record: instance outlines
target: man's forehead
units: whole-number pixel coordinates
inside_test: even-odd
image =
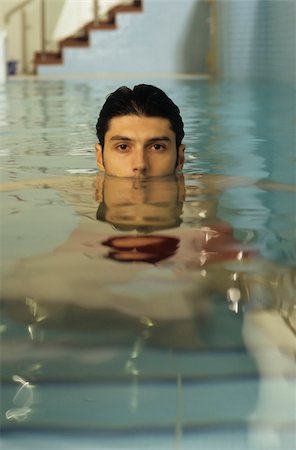
[[[176,135],[172,129],[170,121],[166,118],[155,116],[150,117],[145,116],[131,115],[123,115],[121,116],[116,116],[110,119],[108,126],[107,132],[110,136],[114,134],[123,136],[131,133],[139,131],[143,132],[147,131],[147,135],[151,131],[159,133],[161,137],[167,135],[170,137]]]

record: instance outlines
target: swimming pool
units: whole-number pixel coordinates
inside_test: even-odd
[[[295,146],[296,96],[291,87],[275,83],[216,83],[191,79],[147,80],[164,89],[180,107],[185,124],[186,162],[184,175],[136,183],[131,180],[105,179],[96,173],[94,149],[95,138],[94,127],[99,109],[108,93],[122,84],[133,85],[137,80],[33,80],[12,80],[0,90],[0,107],[2,206],[1,232],[2,286],[1,296],[2,386],[1,394],[2,444],[7,449],[60,448],[145,449],[226,449],[231,445],[238,449],[291,449],[295,447],[295,264],[296,260],[295,209]]]

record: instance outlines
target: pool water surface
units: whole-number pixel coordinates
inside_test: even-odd
[[[135,85],[137,80],[96,80],[80,81],[12,80],[0,88],[1,178],[1,380],[1,445],[6,449],[95,449],[227,449],[231,447],[250,450],[295,448],[296,254],[296,185],[295,154],[296,94],[291,87],[275,83],[216,83],[205,80],[144,80],[163,88],[179,106],[185,125],[186,162],[183,174],[141,181],[105,177],[96,171],[94,146],[97,116],[107,94],[122,84]]]

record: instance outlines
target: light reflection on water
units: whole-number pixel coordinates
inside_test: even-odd
[[[29,82],[8,84],[5,118],[0,129],[9,152],[1,156],[4,163],[3,181],[15,180],[14,189],[3,192],[2,251],[2,351],[3,404],[2,429],[7,430],[73,430],[84,431],[161,430],[167,432],[173,442],[186,442],[191,430],[213,430],[212,449],[219,430],[230,430],[229,440],[240,433],[250,439],[236,448],[283,448],[283,443],[292,440],[295,412],[295,219],[291,206],[295,196],[293,189],[292,135],[275,126],[282,111],[280,96],[272,91],[266,104],[267,87],[242,86],[239,92],[230,86],[174,82],[168,82],[167,90],[181,106],[187,128],[188,158],[184,176],[138,182],[94,175],[93,130],[99,104],[113,85],[101,87],[91,83]],[[286,156],[279,163],[276,148],[282,138]],[[260,178],[291,183],[288,187],[260,182]],[[279,102],[278,114],[271,106],[272,97]],[[290,108],[286,122],[292,121],[293,110]],[[253,176],[247,183],[243,176]]]

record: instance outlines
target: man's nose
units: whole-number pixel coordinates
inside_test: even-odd
[[[144,174],[147,172],[148,168],[147,161],[144,150],[139,150],[135,152],[132,164],[133,164],[132,170],[135,175]]]

